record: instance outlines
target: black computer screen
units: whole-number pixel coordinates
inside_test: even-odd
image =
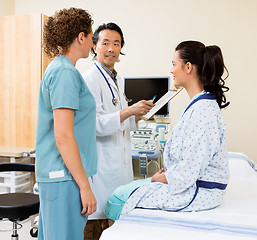
[[[128,103],[130,105],[129,106],[141,100],[149,100],[153,98],[156,95],[154,102],[158,101],[169,89],[169,77],[137,77],[131,78],[133,77],[129,77],[125,78],[125,94],[128,99],[132,99],[132,101]],[[168,103],[160,109],[155,115],[166,116],[168,116],[169,112],[169,107]]]

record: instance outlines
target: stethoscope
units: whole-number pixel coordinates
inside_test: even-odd
[[[100,72],[105,80],[111,92],[112,96],[112,102],[114,106],[117,106],[118,102],[118,101],[117,97],[116,99],[114,93],[109,82],[106,77],[102,71],[96,63],[94,63],[97,68]]]

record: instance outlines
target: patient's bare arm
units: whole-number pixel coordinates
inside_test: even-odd
[[[167,184],[168,183],[166,178],[164,168],[161,169],[153,175],[151,181],[154,182],[159,182]]]

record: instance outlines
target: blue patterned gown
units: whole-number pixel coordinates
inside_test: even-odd
[[[225,130],[225,124],[219,106],[215,100],[201,99],[188,108],[176,125],[173,129],[164,149],[164,162],[165,174],[168,184],[156,182],[147,183],[139,188],[129,197],[122,210],[121,215],[125,215],[135,207],[150,209],[158,209],[170,211],[177,211],[181,210],[186,211],[195,211],[211,209],[221,204],[225,191],[216,188],[210,189],[200,187],[196,196],[192,203],[190,204],[196,192],[196,184],[197,180],[226,184],[228,183],[229,175]]]

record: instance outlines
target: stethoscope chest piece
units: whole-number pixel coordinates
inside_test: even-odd
[[[112,101],[112,102],[116,107],[118,103],[118,99],[117,98],[113,98]]]

